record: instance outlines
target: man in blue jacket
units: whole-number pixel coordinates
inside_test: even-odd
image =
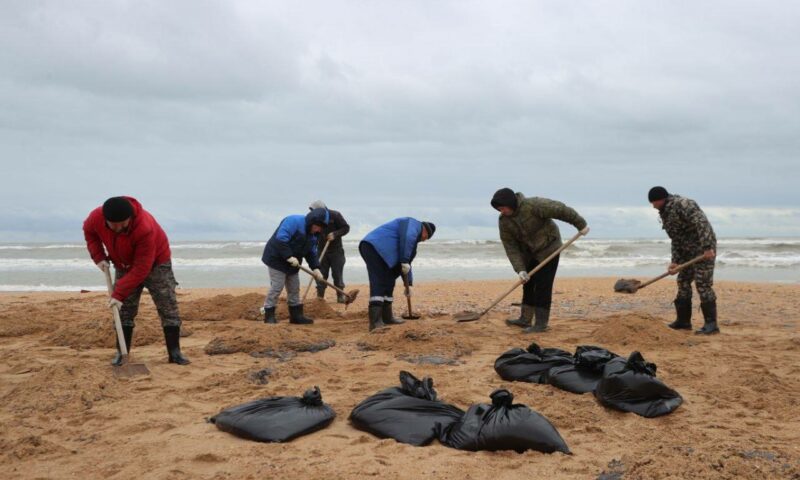
[[[329,219],[327,209],[317,208],[304,215],[291,215],[284,218],[267,243],[262,256],[262,262],[268,267],[270,278],[270,289],[266,297],[263,308],[265,323],[276,324],[275,310],[279,296],[285,285],[287,292],[287,300],[291,324],[312,324],[313,320],[304,316],[300,295],[299,267],[304,257],[306,259],[315,279],[320,280],[322,276],[319,267],[317,248],[318,234],[327,226]]]
[[[410,217],[400,217],[378,227],[365,236],[359,245],[359,251],[367,266],[370,288],[369,311],[369,330],[395,324],[400,324],[405,321],[393,317],[392,306],[394,289],[396,280],[401,274],[407,276],[409,287],[406,292],[406,296],[411,296],[413,280],[411,264],[416,255],[418,242],[427,240],[433,236],[436,226],[432,223],[419,221]]]

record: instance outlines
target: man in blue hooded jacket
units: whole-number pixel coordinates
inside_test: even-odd
[[[427,240],[433,236],[436,226],[432,223],[419,221],[410,217],[400,217],[378,227],[365,236],[359,245],[359,251],[367,266],[370,288],[369,311],[369,330],[395,324],[400,324],[405,321],[393,317],[392,307],[394,287],[397,279],[401,274],[406,275],[409,285],[405,295],[411,296],[413,281],[411,263],[416,255],[418,242]]]
[[[284,218],[267,243],[262,256],[262,262],[268,267],[270,278],[270,288],[263,305],[264,323],[277,323],[275,312],[278,298],[282,290],[286,286],[290,321],[294,324],[312,324],[314,320],[304,316],[302,302],[299,292],[300,288],[299,269],[302,259],[306,259],[315,279],[319,280],[323,278],[319,268],[317,248],[318,234],[327,226],[329,219],[327,209],[317,208],[304,215],[291,215]]]

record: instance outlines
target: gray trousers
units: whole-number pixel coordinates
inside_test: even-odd
[[[154,266],[146,279],[123,301],[123,305],[120,310],[121,324],[125,326],[134,327],[139,308],[140,298],[144,288],[147,288],[155,305],[163,327],[177,327],[181,325],[175,288],[178,284],[176,280],[170,262]],[[125,276],[127,272],[116,270],[115,275],[115,282]]]
[[[287,301],[289,306],[294,306],[302,304],[300,296],[300,286],[299,273],[287,274],[274,268],[268,267],[270,282],[270,287],[264,303],[264,308],[271,308],[276,306],[281,292],[285,286],[287,293]]]

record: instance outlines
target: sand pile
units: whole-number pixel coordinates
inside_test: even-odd
[[[225,294],[187,302],[181,303],[181,314],[183,319],[187,321],[220,321],[241,319],[259,321],[263,319],[260,309],[264,301],[264,294],[251,293],[237,296]],[[324,301],[314,299],[305,303],[304,308],[304,315],[313,318],[337,318],[341,316]],[[289,320],[288,307],[285,298],[280,298],[276,311],[276,317],[280,320]]]
[[[432,356],[447,359],[456,359],[471,354],[477,347],[477,341],[465,335],[451,324],[440,324],[433,325],[427,322],[409,321],[404,324],[385,329],[376,330],[366,335],[358,343],[358,348],[363,351],[373,351],[377,350],[392,352],[409,360]]]
[[[42,331],[47,327],[44,324],[34,321],[34,317],[30,316],[21,317],[17,315],[0,314],[0,337],[18,337],[33,334]]]
[[[47,337],[46,341],[52,345],[68,347],[78,350],[84,350],[94,348],[116,348],[116,335],[112,319],[94,319],[65,322],[52,334]],[[137,318],[133,336],[133,347],[148,345],[157,342],[163,342],[164,335],[159,318],[148,318],[140,313]]]
[[[244,352],[257,357],[262,356],[274,356],[278,357],[282,354],[291,355],[291,352],[312,352],[324,350],[335,345],[335,341],[330,338],[330,332],[311,326],[299,326],[286,323],[274,325],[262,324],[243,324],[241,327],[217,334],[204,348],[205,353],[209,355],[218,355]]]
[[[646,314],[626,314],[614,315],[604,318],[601,325],[588,336],[594,344],[602,346],[611,345],[629,346],[635,350],[640,350],[645,347],[655,347],[667,345],[678,345],[686,342],[687,336],[685,332],[681,332],[670,329],[662,318]]]

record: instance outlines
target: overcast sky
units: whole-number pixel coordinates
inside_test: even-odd
[[[358,233],[400,215],[435,221],[442,237],[496,237],[496,213],[487,205],[494,190],[507,186],[531,196],[553,197],[575,207],[587,218],[595,236],[664,236],[646,200],[647,189],[658,184],[695,199],[705,208],[720,236],[800,235],[800,11],[800,2],[684,1],[295,1],[121,0],[71,1],[3,0],[0,9],[0,241],[78,240],[83,217],[110,195],[133,195],[155,214],[173,239],[261,239],[271,234],[282,216],[302,212],[317,198],[342,211]]]

